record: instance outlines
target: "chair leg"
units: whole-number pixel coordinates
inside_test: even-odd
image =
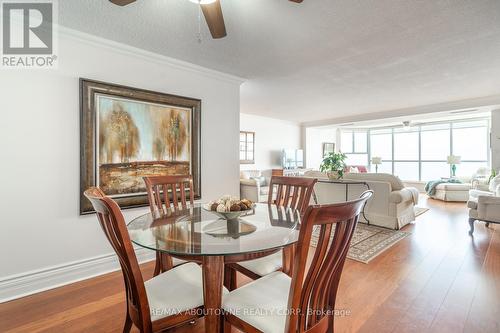
[[[489,227],[490,223],[488,222],[486,222],[485,225],[487,228]]]
[[[237,274],[236,270],[226,265],[224,269],[224,286],[230,291],[235,290],[237,287]]]
[[[232,326],[224,317],[223,319],[223,325],[220,325],[223,327],[222,332],[223,333],[231,333],[232,327]]]
[[[173,262],[172,257],[166,254],[165,254],[158,251],[156,253],[156,260],[155,267],[153,275],[153,277],[156,276],[173,268]]]
[[[131,329],[132,325],[132,320],[131,320],[129,315],[127,312],[126,316],[125,325],[124,323],[123,333],[129,333]]]
[[[474,225],[475,219],[473,218],[469,218],[469,223],[470,227],[469,234],[470,235],[472,236],[474,231]]]
[[[154,270],[153,277],[159,275],[161,271],[161,253],[157,251],[156,254],[156,259],[155,266]]]

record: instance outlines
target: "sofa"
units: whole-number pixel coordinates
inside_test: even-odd
[[[478,220],[486,222],[487,227],[491,223],[500,223],[500,175],[491,180],[487,191],[476,189],[470,190],[469,201],[466,203],[469,210],[469,219],[470,229],[469,234],[472,235],[474,231],[474,222]]]
[[[397,177],[390,174],[380,173],[349,173],[344,176],[343,180],[349,180],[366,182],[370,188],[374,193],[373,197],[367,202],[365,209],[365,214],[370,224],[392,229],[399,229],[411,222],[415,220],[415,213],[414,208],[418,201],[419,193],[417,189],[410,187],[405,187],[401,180]],[[305,173],[305,177],[313,177],[319,179],[314,190],[317,203],[324,204],[345,201],[345,185],[328,181],[327,174],[316,171]],[[363,185],[349,185],[348,200],[355,199],[367,188]],[[363,222],[363,218],[359,221]]]

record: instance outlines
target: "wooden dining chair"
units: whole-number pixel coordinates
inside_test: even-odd
[[[153,176],[143,177],[147,190],[150,209],[152,213],[165,214],[170,210],[177,211],[188,208],[188,202],[192,206],[194,202],[193,180],[191,176],[187,175],[175,175],[171,176]],[[156,251],[156,262],[153,276],[155,276],[187,261],[173,258],[167,254]],[[189,194],[189,201],[187,197]]]
[[[325,205],[309,206],[304,215],[300,230],[293,275],[290,277],[282,272],[275,272],[231,292],[223,299],[224,319],[224,332],[229,333],[232,325],[244,332],[255,333],[259,332],[274,333],[315,333],[334,332],[335,306],[336,297],[341,275],[353,234],[366,201],[373,195],[373,191],[365,191],[358,200]],[[316,248],[310,246],[314,227],[320,229]],[[311,265],[307,265],[308,257],[312,258]]]
[[[270,182],[268,198],[268,204],[274,204],[278,206],[298,210],[303,214],[308,205],[309,205],[314,186],[318,180],[314,178],[277,176],[273,176]],[[291,262],[286,262],[284,252],[280,250],[268,256],[252,260],[226,265],[225,278],[225,285],[231,290],[235,289],[237,284],[236,277],[236,270],[254,280],[278,270],[282,269],[284,265],[288,265],[287,269],[291,269]],[[287,260],[293,260],[294,250],[292,246],[288,253]]]
[[[203,287],[201,267],[194,263],[188,263],[174,268],[149,280],[144,282],[122,213],[117,203],[112,199],[108,197],[97,187],[93,187],[85,191],[85,195],[91,202],[103,231],[118,257],[125,282],[125,291],[127,302],[127,312],[123,332],[130,332],[133,323],[142,333],[159,332],[193,320],[201,316],[203,312]]]

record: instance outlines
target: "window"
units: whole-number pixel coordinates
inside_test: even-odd
[[[404,131],[396,132],[395,130],[394,137],[394,160],[409,161],[419,161],[419,132],[408,132]]]
[[[360,130],[354,131],[343,131],[341,134],[341,152],[347,154],[346,165],[368,165],[368,131]]]
[[[249,132],[241,131],[240,134],[240,164],[254,164],[255,162],[254,156],[255,140],[255,132]]]
[[[405,180],[413,180],[428,181],[450,176],[450,167],[447,163],[447,156],[454,155],[461,157],[461,162],[457,167],[457,177],[472,175],[478,168],[489,165],[489,119],[460,120],[421,124],[404,129],[400,127],[379,128],[366,130],[349,129],[341,132],[341,144],[342,150],[348,157],[346,163],[350,165],[368,165],[371,171],[375,173],[375,166],[370,165],[371,157],[381,157],[383,163],[378,166],[378,172],[394,174]]]

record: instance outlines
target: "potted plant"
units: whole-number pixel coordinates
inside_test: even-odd
[[[329,178],[333,180],[341,179],[344,175],[344,171],[346,167],[345,160],[348,157],[342,153],[329,152],[323,160],[320,166],[320,172],[326,172]]]
[[[492,168],[491,170],[491,174],[488,180],[488,184],[490,184],[492,179],[496,177],[497,175],[497,174],[496,170]]]

